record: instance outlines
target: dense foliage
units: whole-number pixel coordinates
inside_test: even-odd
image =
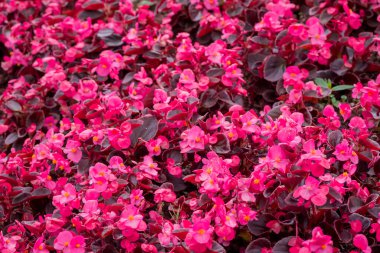
[[[380,3],[376,0],[153,0],[149,1],[113,0],[2,0],[0,6],[0,252],[67,253],[102,252],[154,252],[199,253],[210,252],[285,253],[380,252],[380,134],[380,15]]]

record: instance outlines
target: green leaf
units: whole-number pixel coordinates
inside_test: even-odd
[[[338,108],[339,104],[338,100],[334,97],[336,96],[331,96],[331,101],[334,107]]]
[[[318,86],[331,89],[332,85],[331,80],[329,79],[316,78],[314,81]]]
[[[350,90],[355,86],[351,85],[337,85],[339,86],[334,86],[332,89],[332,91],[339,91],[346,90]]]

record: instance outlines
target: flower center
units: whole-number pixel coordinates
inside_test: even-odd
[[[196,137],[195,140],[198,144],[201,140],[201,138],[200,137]]]
[[[260,183],[260,179],[254,179],[254,184],[256,184],[256,185]]]
[[[71,152],[74,153],[77,151],[77,148],[71,148]]]
[[[70,196],[70,193],[66,192],[64,192],[63,196],[64,194],[64,198],[65,196],[66,198]]]
[[[64,242],[64,246],[67,247],[69,244],[69,242]]]
[[[134,216],[133,215],[129,215],[128,218],[129,221],[133,221],[134,220]]]
[[[202,235],[205,234],[206,231],[204,229],[200,229],[199,231],[198,229],[198,234]]]
[[[74,246],[77,248],[80,248],[81,245],[78,243]]]

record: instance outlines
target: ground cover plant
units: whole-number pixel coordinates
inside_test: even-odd
[[[0,6],[0,252],[67,253],[100,252],[148,252],[203,253],[210,252],[285,253],[380,252],[380,143],[380,35],[380,3],[376,0],[160,0],[143,1],[123,0],[3,0]]]

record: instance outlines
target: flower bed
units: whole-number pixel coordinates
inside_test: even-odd
[[[377,0],[301,1],[277,0],[154,0],[150,1],[110,0],[38,0],[32,1],[9,0],[0,2],[0,249],[1,253],[22,252],[44,253],[53,252],[73,253],[96,252],[147,252],[204,253],[208,252],[285,253],[380,252],[380,143],[380,35],[380,4]]]

